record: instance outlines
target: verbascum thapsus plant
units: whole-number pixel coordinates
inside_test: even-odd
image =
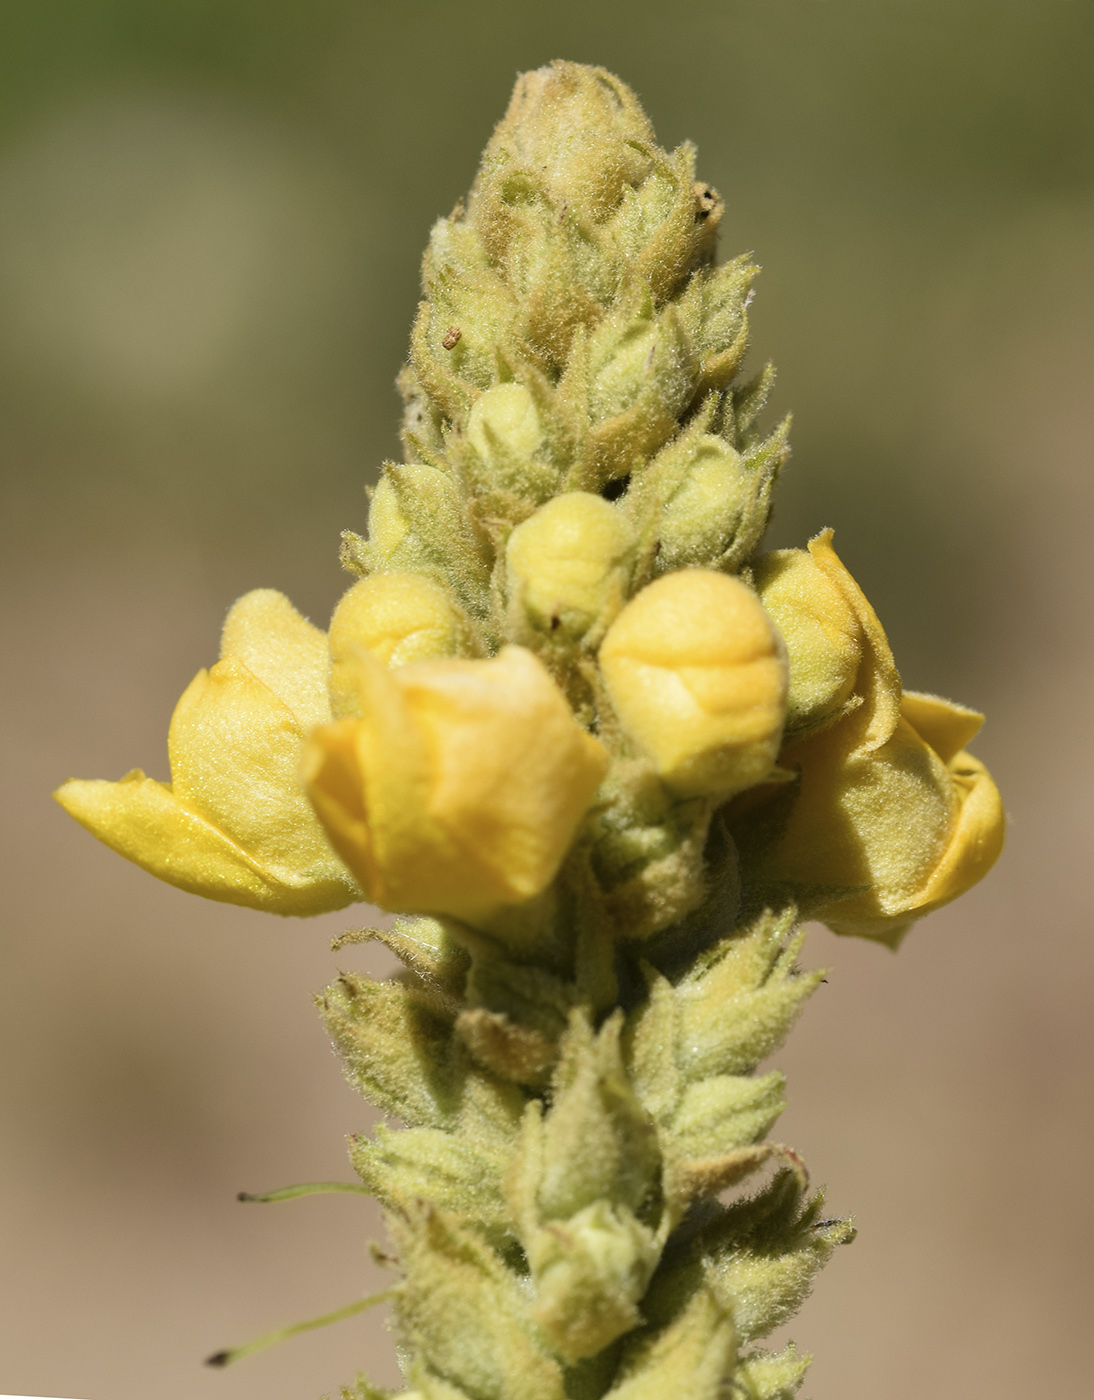
[[[798,1155],[770,1136],[785,1101],[782,1076],[761,1071],[822,976],[796,967],[804,918],[895,946],[913,920],[965,891],[996,859],[1004,830],[999,794],[966,748],[982,717],[945,699],[904,691],[881,624],[823,532],[805,548],[759,553],[788,426],[758,427],[773,371],[740,380],[754,267],[746,256],[715,262],[721,198],[695,176],[693,148],[662,151],[632,92],[604,70],[560,62],[521,77],[467,200],[433,227],[403,389],[405,462],[384,466],[363,536],[346,533],[341,558],[356,577],[324,636],[274,591],[250,593],[229,612],[219,662],[186,690],[171,725],[171,784],[132,773],[118,783],[67,782],[57,797],[95,835],[160,877],[203,895],[287,914],[312,914],[364,899],[400,915],[391,927],[346,936],[381,940],[406,967],[389,982],[347,972],[319,1000],[350,1081],[397,1126],[351,1140],[353,1167],[385,1207],[400,1274],[388,1296],[409,1392],[416,1400],[779,1400],[797,1393],[809,1357],[761,1345],[796,1310],[834,1248],[854,1236],[849,1221],[825,1217]],[[378,1394],[363,1376],[343,1396]]]

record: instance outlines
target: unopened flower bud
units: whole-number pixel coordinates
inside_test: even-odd
[[[637,594],[617,617],[600,648],[599,658],[611,699],[624,730],[652,758],[667,787],[682,796],[728,796],[763,780],[774,763],[783,727],[787,681],[780,640],[755,594],[737,578],[709,570],[685,569],[663,576]]]
[[[472,408],[468,419],[467,436],[482,464],[484,485],[515,491],[519,494],[543,498],[555,484],[557,474],[551,464],[537,461],[536,456],[544,441],[544,433],[538,410],[529,390],[520,383],[511,382],[498,385],[482,393]]]
[[[307,747],[303,771],[309,793],[335,847],[358,876],[369,900],[389,910],[446,913],[473,921],[539,894],[555,875],[609,762],[601,745],[577,725],[564,698],[540,662],[524,648],[507,647],[495,659],[420,662],[391,671],[364,650],[356,655],[357,715],[316,729]]]
[[[331,664],[330,690],[332,711],[335,717],[356,713],[357,695],[355,660],[357,649],[364,648],[389,667],[468,652],[473,646],[469,621],[440,584],[416,574],[382,573],[360,580],[343,595],[332,616],[329,632]]]
[[[635,535],[626,519],[610,502],[591,493],[573,492],[555,497],[517,527],[510,536],[506,554],[509,594],[518,619],[539,632],[578,640],[591,631],[600,633],[624,604]]]
[[[209,898],[285,914],[309,915],[343,907],[361,896],[348,872],[333,852],[300,784],[298,768],[306,732],[331,717],[326,688],[328,661],[327,639],[276,590],[256,590],[237,601],[225,621],[220,659],[208,672],[200,670],[177,704],[167,736],[172,783],[163,785],[136,769],[118,782],[72,780],[55,794],[63,807],[104,843],[168,883]]]
[[[536,1296],[534,1316],[557,1350],[571,1363],[596,1354],[640,1322],[639,1304],[660,1255],[652,1230],[638,1221],[631,1212],[600,1199],[565,1221],[554,1221],[534,1233],[526,1245]]]
[[[485,609],[489,573],[453,480],[445,471],[423,464],[387,465],[370,501],[368,540],[354,551],[358,568],[366,572],[415,572],[453,589],[463,605],[478,615]]]
[[[860,668],[870,648],[866,629],[877,622],[849,593],[847,573],[831,548],[831,530],[810,541],[809,550],[783,549],[761,556],[755,567],[755,584],[762,603],[784,638],[790,671],[787,725],[788,734],[810,729],[839,712],[853,695]]]
[[[554,204],[572,206],[580,216],[600,220],[617,206],[629,185],[638,185],[653,167],[654,131],[632,92],[609,73],[577,64],[558,62],[520,76],[508,109],[487,148],[486,162],[519,167],[539,175]]]
[[[733,537],[744,513],[752,504],[756,494],[753,474],[747,471],[738,452],[722,439],[708,434],[700,445],[681,484],[663,507],[660,518],[658,536],[660,548],[657,560],[658,570],[663,572],[714,558],[723,553]]]

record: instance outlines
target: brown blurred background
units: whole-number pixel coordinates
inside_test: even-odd
[[[311,1400],[364,1368],[381,1383],[397,1375],[380,1318],[355,1319],[216,1374],[198,1364],[209,1351],[345,1302],[384,1280],[365,1252],[378,1227],[371,1205],[348,1196],[244,1207],[235,1192],[349,1174],[342,1137],[372,1120],[341,1080],[309,1001],[339,964],[384,967],[373,953],[326,951],[351,915],[296,924],[201,902],[153,881],[100,847],[50,803],[49,790],[68,775],[117,777],[134,764],[166,777],[165,730],[174,701],[196,669],[214,658],[224,608],[250,586],[279,586],[321,624],[344,583],[336,564],[337,530],[364,525],[364,485],[396,447],[393,378],[403,357],[428,226],[464,190],[517,71],[559,56],[608,65],[637,88],[666,144],[695,138],[703,172],[728,198],[722,251],[754,249],[764,268],[753,317],[755,351],[780,365],[775,408],[797,416],[773,542],[798,543],[825,524],[886,622],[906,680],[989,711],[977,750],[995,771],[1013,814],[1008,852],[985,886],[915,930],[898,956],[815,930],[807,956],[833,970],[777,1064],[790,1074],[791,1107],[781,1127],[862,1232],[833,1262],[789,1334],[818,1357],[805,1391],[816,1400],[1082,1395],[1090,1373],[1090,918],[1092,764],[1089,529],[1094,297],[1094,11],[1085,0],[673,0],[554,0],[548,5],[441,0],[10,0],[0,6],[0,399],[3,411],[4,795],[0,1392],[115,1400]]]

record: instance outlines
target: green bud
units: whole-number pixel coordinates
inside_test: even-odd
[[[800,1169],[780,1171],[762,1191],[725,1209],[693,1238],[690,1267],[698,1268],[724,1307],[731,1310],[741,1342],[762,1338],[780,1325],[798,1309],[811,1288],[813,1280],[837,1246],[852,1241],[856,1232],[848,1221],[820,1219],[824,1193],[818,1193],[806,1202]],[[687,1273],[688,1262],[681,1258],[676,1267]]]
[[[800,933],[787,937],[791,918],[764,913],[751,930],[728,937],[698,961],[676,989],[679,1009],[678,1041],[681,1072],[691,1082],[717,1075],[746,1073],[781,1044],[809,995],[823,979],[823,971],[799,972],[795,965],[804,935]]]
[[[669,1324],[652,1336],[640,1334],[625,1353],[621,1367],[621,1378],[608,1394],[607,1400],[667,1400],[670,1396],[688,1400],[720,1400],[725,1394],[725,1384],[734,1372],[735,1333],[730,1314],[710,1289],[699,1286]]]
[[[685,918],[703,898],[704,853],[713,803],[703,800],[681,801],[670,794],[648,759],[616,760],[600,790],[601,806],[590,822],[597,837],[592,859],[619,938],[629,941],[644,940]]]
[[[624,304],[595,331],[590,342],[591,383],[589,401],[595,480],[589,483],[598,489],[605,483],[628,472],[635,463],[659,450],[678,428],[678,419],[696,392],[699,372],[690,341],[675,308],[671,305],[656,313],[648,300],[634,310]]]
[[[708,1270],[711,1287],[726,1307],[731,1310],[742,1342],[756,1340],[766,1336],[796,1313],[810,1292],[814,1279],[839,1244],[846,1243],[853,1232],[843,1221],[823,1229],[814,1229],[810,1237],[798,1237],[791,1247],[774,1254],[737,1247],[713,1259]]]
[[[671,1137],[676,1151],[686,1157],[707,1158],[720,1156],[755,1142],[766,1135],[785,1107],[784,1077],[774,1072],[758,1078],[735,1076],[717,1076],[689,1085],[672,1120]]]
[[[681,483],[665,503],[661,516],[659,538],[661,546],[656,565],[658,573],[719,558],[731,544],[746,511],[753,503],[755,492],[749,475],[743,466],[740,454],[716,436],[706,435],[698,444]]]
[[[660,1239],[640,1216],[655,1206],[661,1166],[653,1127],[629,1088],[619,1049],[620,1017],[614,1016],[596,1036],[583,1015],[575,1013],[562,1041],[551,1106],[545,1116],[534,1101],[526,1111],[520,1143],[506,1186],[537,1294],[534,1315],[561,1356],[571,1362],[593,1356],[639,1322],[638,1304],[660,1256]]]
[[[648,179],[654,167],[655,135],[631,89],[604,70],[571,63],[558,62],[520,76],[507,111],[483,155],[484,184],[493,173],[534,172],[553,207],[567,206],[576,218],[600,224],[610,217],[629,193]]]
[[[374,980],[362,974],[343,974],[317,1001],[322,1018],[343,1061],[348,1080],[366,1097],[387,1112],[414,1126],[443,1126],[453,1121],[466,1068],[452,1054],[453,1015],[445,999],[425,989]]]
[[[394,1310],[403,1336],[417,1355],[423,1374],[440,1377],[482,1400],[565,1400],[561,1367],[546,1352],[526,1310],[521,1283],[475,1230],[459,1223],[458,1218],[419,1201],[402,1214],[390,1216],[390,1226],[406,1276],[396,1298]],[[421,1388],[423,1380],[412,1374],[410,1379]]]
[[[639,1303],[660,1255],[653,1232],[637,1220],[630,1211],[598,1200],[564,1221],[552,1221],[548,1227],[538,1229],[525,1243],[536,1291],[534,1315],[563,1359],[570,1363],[595,1355],[640,1322]]]
[[[466,1135],[426,1128],[406,1129],[397,1132],[379,1124],[373,1141],[357,1136],[350,1140],[351,1161],[362,1180],[387,1207],[405,1211],[418,1199],[428,1199],[441,1208],[472,1218],[499,1235],[511,1228],[511,1218],[500,1186],[507,1163],[507,1155],[495,1146]]]
[[[543,455],[546,439],[543,423],[533,395],[522,383],[510,382],[494,386],[479,397],[470,411],[466,435],[475,452],[471,475],[480,489],[505,490],[523,498],[542,501],[557,485],[558,471]]]
[[[544,1120],[542,1161],[536,1200],[542,1219],[566,1219],[600,1199],[635,1210],[647,1201],[659,1172],[659,1157],[654,1129],[630,1088],[620,1054],[621,1017],[612,1016],[595,1038],[583,1017],[575,1013],[562,1044],[551,1107]]]
[[[636,584],[663,573],[691,565],[735,571],[750,557],[766,527],[770,511],[771,489],[785,453],[785,425],[769,438],[742,451],[733,445],[733,422],[727,420],[726,404],[712,394],[686,431],[671,441],[648,465],[637,472],[623,503],[641,537]]]
[[[715,270],[702,284],[702,297],[699,323],[696,335],[701,367],[701,391],[726,388],[738,371],[748,346],[748,329],[747,308],[753,282],[759,271],[746,255],[740,255]]]
[[[756,1352],[742,1358],[734,1374],[734,1383],[741,1400],[791,1400],[797,1394],[812,1360],[812,1356],[800,1354],[791,1342],[783,1351],[776,1353]]]
[[[419,465],[387,465],[373,495],[369,515],[369,534],[363,561],[366,572],[418,573],[452,589],[465,608],[473,615],[483,616],[488,606],[489,575],[484,547],[474,534],[451,476],[435,467]]]

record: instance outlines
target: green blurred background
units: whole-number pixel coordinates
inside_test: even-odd
[[[833,970],[778,1064],[790,1074],[791,1107],[780,1129],[862,1229],[786,1334],[818,1356],[806,1392],[816,1400],[1081,1394],[1090,1372],[1090,981],[1094,966],[1088,909],[1092,780],[1089,531],[1094,294],[1094,8],[1085,0],[736,0],[368,3],[343,0],[10,0],[0,5],[0,401],[3,417],[4,889],[0,1193],[0,1391],[101,1400],[308,1400],[363,1368],[386,1384],[397,1377],[382,1321],[367,1316],[216,1374],[197,1364],[205,1353],[383,1285],[365,1245],[379,1230],[371,1205],[346,1197],[241,1207],[234,1192],[347,1174],[342,1137],[372,1120],[342,1083],[308,999],[334,971],[326,940],[348,923],[341,915],[300,926],[198,901],[154,882],[94,844],[47,799],[67,775],[116,777],[138,763],[165,778],[165,727],[174,701],[197,668],[213,659],[224,608],[250,586],[280,586],[321,624],[338,594],[337,530],[364,526],[366,484],[396,448],[396,375],[417,298],[417,266],[432,221],[464,191],[517,72],[559,56],[610,66],[638,90],[665,144],[697,140],[701,174],[727,197],[723,252],[753,249],[764,268],[753,315],[755,353],[779,364],[774,411],[795,410],[794,449],[773,528],[774,543],[798,543],[825,524],[887,624],[906,681],[989,710],[978,750],[997,774],[1013,815],[1009,850],[987,884],[913,933],[899,957],[815,930],[808,956]],[[340,964],[383,969],[375,954],[349,949]]]

